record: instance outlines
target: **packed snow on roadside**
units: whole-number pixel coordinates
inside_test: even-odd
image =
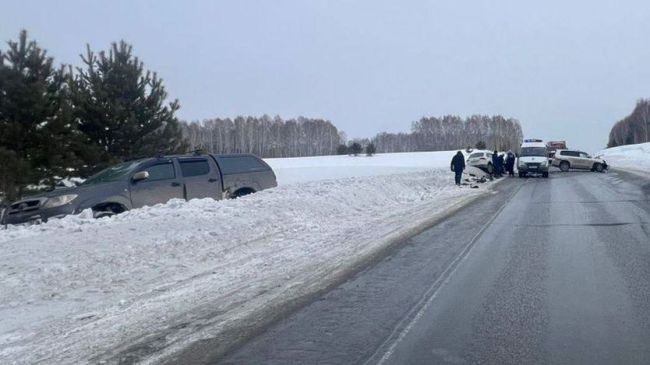
[[[605,159],[610,167],[615,168],[620,168],[648,174],[650,174],[650,142],[646,143],[628,145],[605,149],[599,152],[597,155]]]
[[[488,189],[457,189],[448,166],[451,151],[432,166],[435,156],[412,154],[407,159],[415,172],[385,175],[403,170],[393,162],[403,156],[348,157],[342,156],[270,161],[278,172],[281,186],[235,200],[215,201],[211,199],[184,201],[179,200],[135,210],[110,218],[93,219],[89,212],[30,227],[10,227],[0,231],[0,363],[78,363],[117,362],[116,354],[128,352],[131,345],[150,349],[137,360],[154,362],[196,340],[216,337],[228,330],[254,326],[253,318],[263,318],[268,312],[302,296],[323,289],[327,283],[388,245]],[[322,167],[337,166],[342,170],[339,175],[327,176]],[[356,159],[373,162],[362,169]]]

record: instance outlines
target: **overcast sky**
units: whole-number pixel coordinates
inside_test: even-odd
[[[409,131],[411,122],[422,116],[500,114],[521,120],[525,136],[568,140],[571,147],[594,151],[605,145],[612,124],[631,112],[637,99],[650,96],[650,1],[520,1],[335,1],[331,0],[313,1],[91,1],[5,1],[0,8],[0,40],[15,39],[23,27],[59,62],[77,64],[87,42],[96,50],[107,49],[111,42],[123,39],[134,45],[135,54],[164,79],[170,96],[181,101],[180,117],[186,120],[268,114],[286,118],[300,116],[328,118],[351,137],[369,137],[380,131]]]

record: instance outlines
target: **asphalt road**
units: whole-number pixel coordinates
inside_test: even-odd
[[[194,353],[193,363],[258,364],[534,364],[650,364],[650,181],[623,173],[556,172],[548,179],[510,179],[499,185],[499,192],[476,202],[452,217],[406,242],[383,260],[351,278],[345,283],[272,326],[240,347],[220,358]]]

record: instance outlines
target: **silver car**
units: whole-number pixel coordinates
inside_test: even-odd
[[[606,161],[597,157],[593,157],[584,152],[575,150],[557,150],[553,158],[552,165],[559,168],[564,172],[569,171],[569,169],[578,169],[602,172],[608,168]]]
[[[121,213],[130,209],[164,203],[173,198],[183,199],[208,198],[219,199],[234,198],[277,186],[276,177],[270,166],[253,154],[211,155],[192,154],[184,155],[161,156],[126,162],[110,167],[85,180],[79,187],[60,189],[38,195],[28,197],[12,203],[6,210],[2,219],[2,224],[17,224],[43,221],[71,214],[77,214],[86,209],[92,209],[93,215],[97,218]]]

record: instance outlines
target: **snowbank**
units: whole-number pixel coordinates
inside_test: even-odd
[[[319,290],[354,266],[401,238],[481,193],[487,189],[460,189],[454,186],[445,160],[444,166],[426,171],[395,175],[321,180],[328,175],[303,176],[301,180],[315,180],[298,183],[297,167],[277,167],[291,183],[236,200],[216,201],[209,199],[186,201],[175,200],[163,205],[134,210],[112,218],[92,219],[90,214],[71,216],[32,227],[13,227],[0,231],[0,363],[75,363],[118,362],[113,356],[134,346],[140,349],[138,360],[147,359],[152,362],[198,339],[218,336],[229,330],[252,327],[272,309]]]
[[[650,142],[647,143],[628,145],[611,148],[600,151],[597,155],[602,156],[607,162],[610,167],[615,168],[619,168],[647,174],[650,174]]]

